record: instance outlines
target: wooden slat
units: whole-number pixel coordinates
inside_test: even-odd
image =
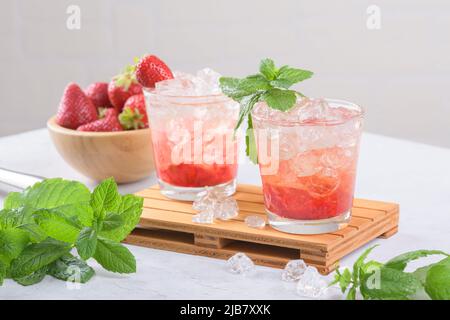
[[[276,243],[287,247],[296,248],[300,248],[305,245],[325,249],[331,244],[341,238],[331,234],[313,235],[293,235],[276,231],[268,226],[262,229],[258,229],[250,228],[241,222],[236,220],[226,221],[216,221],[212,224],[199,224],[192,222],[192,216],[179,212],[168,212],[160,209],[144,208],[143,212],[141,216],[140,224],[145,227],[157,227],[164,225],[166,229],[208,234],[213,236],[219,234],[230,239],[245,240],[251,239],[253,242],[272,244]]]
[[[227,221],[216,221],[212,224],[197,224],[192,222],[192,215],[198,213],[192,209],[192,202],[171,200],[162,195],[157,185],[136,194],[144,198],[144,207],[139,226],[126,240],[129,243],[161,249],[225,259],[239,251],[245,252],[258,264],[275,267],[283,267],[290,260],[301,257],[309,264],[317,267],[321,272],[326,273],[330,272],[336,268],[341,258],[361,246],[378,237],[388,237],[397,232],[399,209],[398,204],[364,199],[355,199],[352,211],[352,217],[347,227],[331,233],[316,235],[297,235],[280,232],[273,229],[268,225],[261,229],[250,228],[243,222],[248,215],[257,215],[267,220],[264,207],[261,188],[253,185],[239,185],[234,196],[239,205],[239,215],[234,219]]]

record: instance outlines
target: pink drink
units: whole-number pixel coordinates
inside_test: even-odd
[[[237,120],[240,105],[218,92],[209,90],[208,83],[204,84],[205,88],[199,88],[198,77],[177,73],[175,79],[158,83],[155,90],[145,92],[152,136],[156,169],[162,193],[169,197],[182,200],[192,200],[198,192],[202,191],[207,186],[223,186],[226,193],[231,194],[235,191],[235,179],[237,172],[237,142],[232,133]]]
[[[284,113],[270,109],[263,103],[257,104],[252,114],[258,142],[258,152],[265,204],[272,226],[282,231],[296,233],[317,233],[328,232],[341,228],[349,221],[353,197],[360,136],[362,125],[362,110],[357,106],[343,101],[325,100],[303,100],[289,112]]]

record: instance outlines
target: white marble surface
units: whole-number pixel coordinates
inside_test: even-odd
[[[77,289],[67,287],[64,282],[48,277],[35,286],[23,287],[8,279],[0,289],[0,299],[207,299],[301,299],[295,293],[294,285],[280,281],[280,270],[257,266],[253,273],[245,277],[228,273],[224,261],[132,246],[128,246],[137,258],[138,273],[124,276],[108,273],[92,262],[97,274],[91,281]],[[405,251],[424,248],[450,251],[450,150],[366,133],[363,138],[358,174],[356,196],[366,198],[398,202],[401,206],[400,232],[388,240],[374,240],[380,245],[370,257],[382,261]],[[17,135],[0,138],[0,166],[47,177],[61,177],[79,180],[91,186],[95,185],[73,170],[61,159],[52,145],[46,130],[42,129]],[[257,168],[244,162],[239,169],[239,182],[260,184]],[[140,182],[120,187],[121,192],[134,192],[154,183],[154,177]],[[341,261],[343,266],[350,266],[365,248],[361,248]],[[11,189],[0,185],[0,201]],[[335,290],[331,290],[327,298],[340,298],[340,294]]]

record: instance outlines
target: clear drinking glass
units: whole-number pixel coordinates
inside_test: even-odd
[[[238,154],[237,142],[232,131],[237,121],[240,105],[222,94],[214,94],[206,96],[173,96],[161,94],[153,90],[144,90],[152,137],[156,170],[161,191],[167,197],[180,200],[194,200],[197,194],[209,186],[219,186],[223,188],[225,194],[230,195],[235,192]]]
[[[287,113],[271,109],[263,102],[257,104],[252,112],[252,117],[258,149],[258,158],[263,188],[265,206],[271,226],[278,230],[290,233],[305,234],[314,234],[331,232],[344,227],[350,220],[356,173],[356,169],[363,118],[363,110],[355,104],[343,101],[326,99],[305,99],[298,100],[297,105]]]

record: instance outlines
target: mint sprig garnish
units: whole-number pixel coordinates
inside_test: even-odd
[[[120,243],[134,228],[139,220],[143,205],[143,199],[133,195],[119,195],[114,179],[110,178],[102,181],[91,194],[88,188],[79,182],[60,179],[48,179],[32,186],[21,193],[14,192],[9,194],[4,202],[4,209],[0,211],[0,286],[5,278],[10,278],[23,285],[32,285],[39,282],[47,275],[66,281],[86,282],[94,275],[94,271],[85,261],[92,258],[107,270],[120,273],[131,273],[136,271],[136,260],[128,249]],[[72,255],[73,248],[77,251],[79,257]]]
[[[423,298],[424,295],[432,299],[450,299],[450,261],[449,254],[438,250],[419,250],[405,253],[393,258],[384,264],[373,260],[366,262],[368,254],[377,246],[373,246],[365,251],[357,260],[353,267],[353,271],[346,269],[343,271],[337,269],[334,281],[330,285],[338,284],[343,293],[347,292],[347,299],[352,300],[356,299],[356,293],[359,291],[364,299],[371,299],[408,300],[416,297]],[[405,272],[406,265],[412,261],[430,255],[442,255],[446,257],[439,262],[423,267],[419,268],[413,272]]]
[[[256,103],[261,101],[265,101],[269,107],[278,110],[285,112],[289,111],[295,104],[298,96],[305,97],[302,93],[288,88],[295,84],[312,77],[313,72],[305,70],[284,66],[277,68],[273,60],[268,58],[261,61],[258,74],[248,76],[242,79],[229,77],[220,77],[220,86],[223,93],[234,100],[240,103],[240,111],[238,120],[234,130],[236,130],[240,127],[243,121],[247,118],[248,129],[246,135],[246,152],[252,162],[257,163],[256,147],[251,116],[251,111]]]

